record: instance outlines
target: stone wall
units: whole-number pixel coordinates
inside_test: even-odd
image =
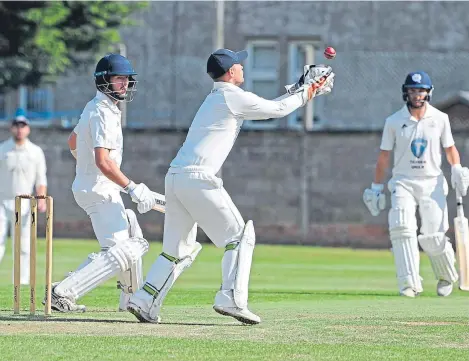
[[[371,182],[380,139],[380,133],[314,133],[306,136],[306,164],[302,165],[302,143],[300,134],[293,132],[244,132],[240,135],[222,170],[224,185],[245,218],[254,220],[259,242],[303,243],[321,245],[346,245],[356,247],[388,247],[386,232],[387,215],[384,213],[378,217],[371,217],[362,202],[362,192]],[[88,217],[76,204],[70,189],[74,174],[74,161],[67,148],[68,131],[57,129],[42,129],[34,128],[30,139],[43,148],[47,159],[50,194],[55,198],[55,236],[60,237],[93,237]],[[126,130],[125,135],[123,170],[136,181],[145,183],[158,192],[164,193],[164,175],[170,162],[185,138],[185,132],[171,131],[134,131]],[[147,237],[152,240],[161,240],[164,216],[156,212],[138,216]],[[301,236],[301,181],[302,168],[308,176],[309,231],[306,239]],[[457,134],[456,139],[464,164],[469,164],[469,143],[466,139],[466,134]],[[454,193],[450,193],[449,202],[450,225],[454,215]],[[0,140],[6,139],[8,134],[6,129],[0,129]],[[135,205],[123,195],[126,204],[135,210]],[[198,233],[204,239],[203,232]]]
[[[434,97],[435,102],[455,91],[469,89],[469,74],[466,70],[469,59],[469,30],[465,25],[469,7],[469,2],[366,2],[314,1],[301,2],[234,1],[225,3],[225,46],[237,50],[245,48],[250,40],[275,40],[278,45],[279,60],[278,69],[278,95],[284,91],[283,86],[292,80],[287,78],[288,44],[296,40],[313,41],[317,44],[316,62],[324,62],[322,47],[326,44],[334,46],[339,54],[331,63],[337,75],[334,92],[328,96],[317,100],[316,116],[325,129],[360,130],[381,129],[386,116],[402,104],[400,88],[407,72],[419,69],[429,72],[436,86]],[[134,16],[136,26],[122,28],[122,38],[127,47],[127,53],[138,73],[138,92],[133,102],[128,105],[128,123],[135,127],[141,126],[163,128],[187,128],[201,102],[213,85],[205,72],[207,56],[214,50],[214,42],[216,11],[215,2],[156,1],[149,3],[149,7]],[[55,86],[56,111],[78,115],[95,92],[92,76],[94,68],[93,64],[75,70],[68,70]]]

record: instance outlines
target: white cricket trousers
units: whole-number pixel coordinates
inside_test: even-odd
[[[244,229],[245,223],[240,213],[223,186],[222,180],[214,175],[207,172],[198,171],[196,167],[187,167],[185,168],[170,168],[165,179],[165,187],[166,207],[163,242],[163,252],[177,258],[181,258],[191,253],[195,244],[198,225],[217,247],[225,247],[228,243],[241,240]]]
[[[101,195],[91,192],[74,192],[74,196],[77,203],[87,214],[90,218],[95,235],[103,251],[108,249],[121,241],[129,240],[129,226],[124,204],[118,190],[105,195]]]
[[[28,285],[30,281],[30,217],[31,219],[30,210],[30,201],[25,199],[22,200],[21,235],[20,269],[20,283],[24,285]],[[3,258],[5,253],[8,230],[10,226],[10,234],[12,242],[12,246],[13,258],[14,256],[14,238],[15,212],[14,214],[15,201],[13,200],[0,201],[0,263]]]
[[[388,182],[388,188],[391,194],[391,207],[389,217],[390,223],[394,223],[398,220],[412,232],[417,230],[416,211],[418,208],[421,219],[421,225],[420,232],[425,235],[432,234],[436,232],[446,232],[449,227],[446,197],[448,193],[448,185],[444,175],[434,177],[409,178],[402,176],[395,176]]]

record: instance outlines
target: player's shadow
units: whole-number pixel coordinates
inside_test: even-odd
[[[146,325],[160,325],[183,326],[196,326],[219,327],[223,327],[244,326],[241,323],[233,324],[205,323],[189,322],[161,322],[157,324],[149,323],[141,323],[137,321],[132,320],[114,319],[102,319],[80,318],[69,318],[63,317],[57,318],[52,316],[52,317],[24,315],[13,315],[11,316],[0,316],[0,321],[23,322],[64,322],[68,323],[73,322],[82,323],[95,323],[118,324],[118,323]]]
[[[23,316],[19,315],[17,316],[0,316],[0,321],[25,322],[25,321],[32,322],[73,322],[106,323],[136,323],[135,321],[127,320],[105,319],[76,318],[64,318],[62,317],[58,318],[54,317],[36,316],[27,315]]]
[[[237,327],[250,326],[238,322],[238,323],[221,324],[207,323],[200,323],[180,322],[162,322],[159,324],[163,325],[180,326],[202,326],[217,327],[215,326],[222,327]]]
[[[267,294],[302,295],[321,296],[319,295],[342,296],[369,296],[392,297],[398,297],[399,295],[398,293],[394,293],[386,291],[381,292],[373,291],[338,291],[337,292],[333,291],[290,291],[268,290],[254,290],[249,292],[252,294],[259,294],[263,295]]]

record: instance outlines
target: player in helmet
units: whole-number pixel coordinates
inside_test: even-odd
[[[117,102],[131,102],[137,89],[136,88],[137,82],[134,78],[137,74],[133,68],[129,60],[123,56],[118,54],[109,54],[101,59],[97,64],[94,75],[96,87],[101,93],[105,94],[113,100]]]
[[[391,206],[388,217],[389,231],[397,274],[397,281],[400,294],[409,297],[414,297],[423,291],[422,280],[419,273],[419,244],[428,256],[437,280],[437,295],[442,296],[449,296],[453,289],[453,283],[459,278],[455,266],[455,254],[451,244],[445,234],[449,228],[446,199],[448,192],[448,185],[441,168],[441,148],[443,148],[447,159],[452,167],[451,178],[452,187],[461,195],[465,197],[469,183],[469,169],[461,166],[459,153],[453,139],[448,115],[438,110],[429,104],[433,90],[433,86],[429,75],[421,70],[408,74],[402,87],[403,99],[406,103],[401,109],[386,119],[374,179],[370,189],[364,190],[363,199],[373,216],[377,216],[385,207],[384,181],[392,150],[394,154],[394,162],[391,179],[388,183],[388,188],[391,194]],[[416,211],[418,207],[421,220],[420,235],[417,235]]]
[[[148,249],[148,243],[144,238],[135,214],[131,209],[125,209],[120,193],[124,191],[130,195],[140,213],[148,212],[158,203],[155,194],[144,183],[136,184],[120,170],[122,158],[123,140],[121,124],[121,112],[117,106],[118,102],[132,100],[136,87],[136,73],[128,59],[118,54],[108,54],[98,62],[94,75],[98,93],[85,107],[78,123],[69,138],[69,147],[76,160],[76,175],[72,187],[73,194],[77,203],[90,217],[93,229],[101,248],[100,252],[91,254],[82,264],[63,281],[54,285],[52,292],[52,309],[62,312],[83,311],[85,306],[76,305],[76,300],[113,276],[117,276],[122,293],[119,308],[125,311],[130,294],[138,290],[142,281],[141,257]]]
[[[408,108],[413,109],[419,109],[425,107],[426,102],[430,101],[433,90],[433,86],[430,78],[428,74],[422,71],[420,72],[415,72],[408,74],[402,87],[402,93],[403,99],[406,103]]]

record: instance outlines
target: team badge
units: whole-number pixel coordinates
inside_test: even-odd
[[[421,83],[422,78],[421,74],[413,74],[412,76],[412,80],[417,83]]]
[[[420,138],[415,138],[411,143],[411,150],[414,156],[418,158],[421,158],[424,153],[427,146],[428,142],[426,139]]]

